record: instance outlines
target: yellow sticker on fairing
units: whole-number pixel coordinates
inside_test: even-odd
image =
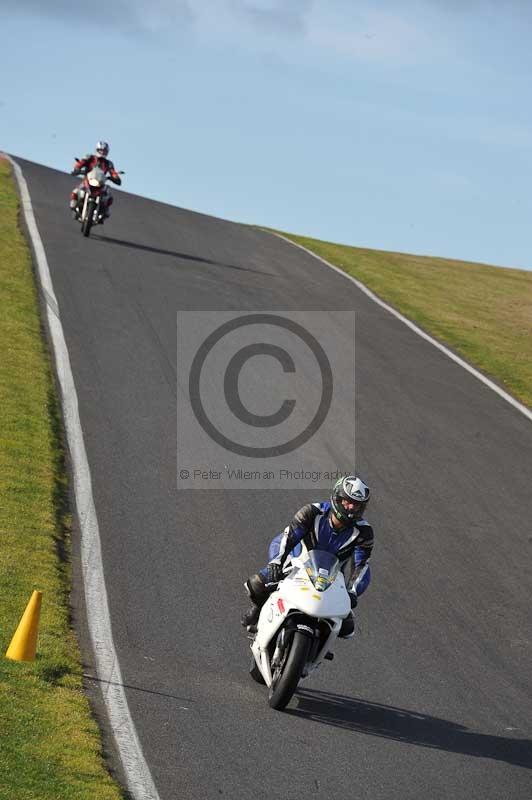
[[[313,593],[312,598],[317,600],[321,600],[323,598],[320,595],[314,594]]]

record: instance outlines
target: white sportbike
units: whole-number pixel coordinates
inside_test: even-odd
[[[269,704],[273,709],[284,710],[294,693],[301,678],[305,678],[325,660],[333,660],[332,648],[345,618],[350,614],[351,605],[340,563],[334,555],[328,552],[314,549],[309,552],[303,547],[301,555],[290,559],[289,571],[261,609],[256,632],[251,643],[252,659],[250,674],[255,681],[266,685],[269,689]]]

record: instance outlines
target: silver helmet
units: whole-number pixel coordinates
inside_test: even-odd
[[[370,489],[357,475],[349,475],[338,480],[334,485],[331,496],[331,508],[336,517],[342,522],[346,524],[363,518],[366,507],[370,499]],[[346,508],[341,500],[348,500],[351,507]]]

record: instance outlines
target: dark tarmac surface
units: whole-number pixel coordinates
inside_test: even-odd
[[[358,291],[354,285],[303,252],[266,233],[116,191],[112,220],[85,240],[69,217],[67,202],[74,178],[17,158],[27,180],[53,280],[76,385],[99,522],[114,637],[131,713],[161,799],[296,798],[316,794],[373,800],[448,798],[455,800],[523,800],[532,797],[531,601],[532,579],[532,425],[524,416]],[[359,605],[357,639],[338,643],[335,660],[305,681],[285,714],[269,710],[265,690],[247,675],[248,644],[238,620],[246,602],[241,582],[264,561],[268,541],[303,503],[322,498],[301,490],[196,491],[176,490],[176,404],[187,383],[177,368],[176,312],[180,310],[326,310],[332,307],[356,311],[356,466],[375,492],[367,513],[376,530],[372,584]],[[318,451],[324,445],[317,433],[311,445]]]

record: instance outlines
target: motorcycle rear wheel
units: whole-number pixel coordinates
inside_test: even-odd
[[[81,229],[83,236],[88,237],[90,233],[93,221],[93,216],[95,208],[95,203],[88,201],[86,212],[87,211],[85,219],[82,222]]]
[[[278,670],[275,671],[269,691],[269,706],[277,710],[283,710],[291,699],[296,689],[306,664],[308,658],[311,642],[310,638],[300,631],[295,631],[291,642],[288,646],[289,650]]]

